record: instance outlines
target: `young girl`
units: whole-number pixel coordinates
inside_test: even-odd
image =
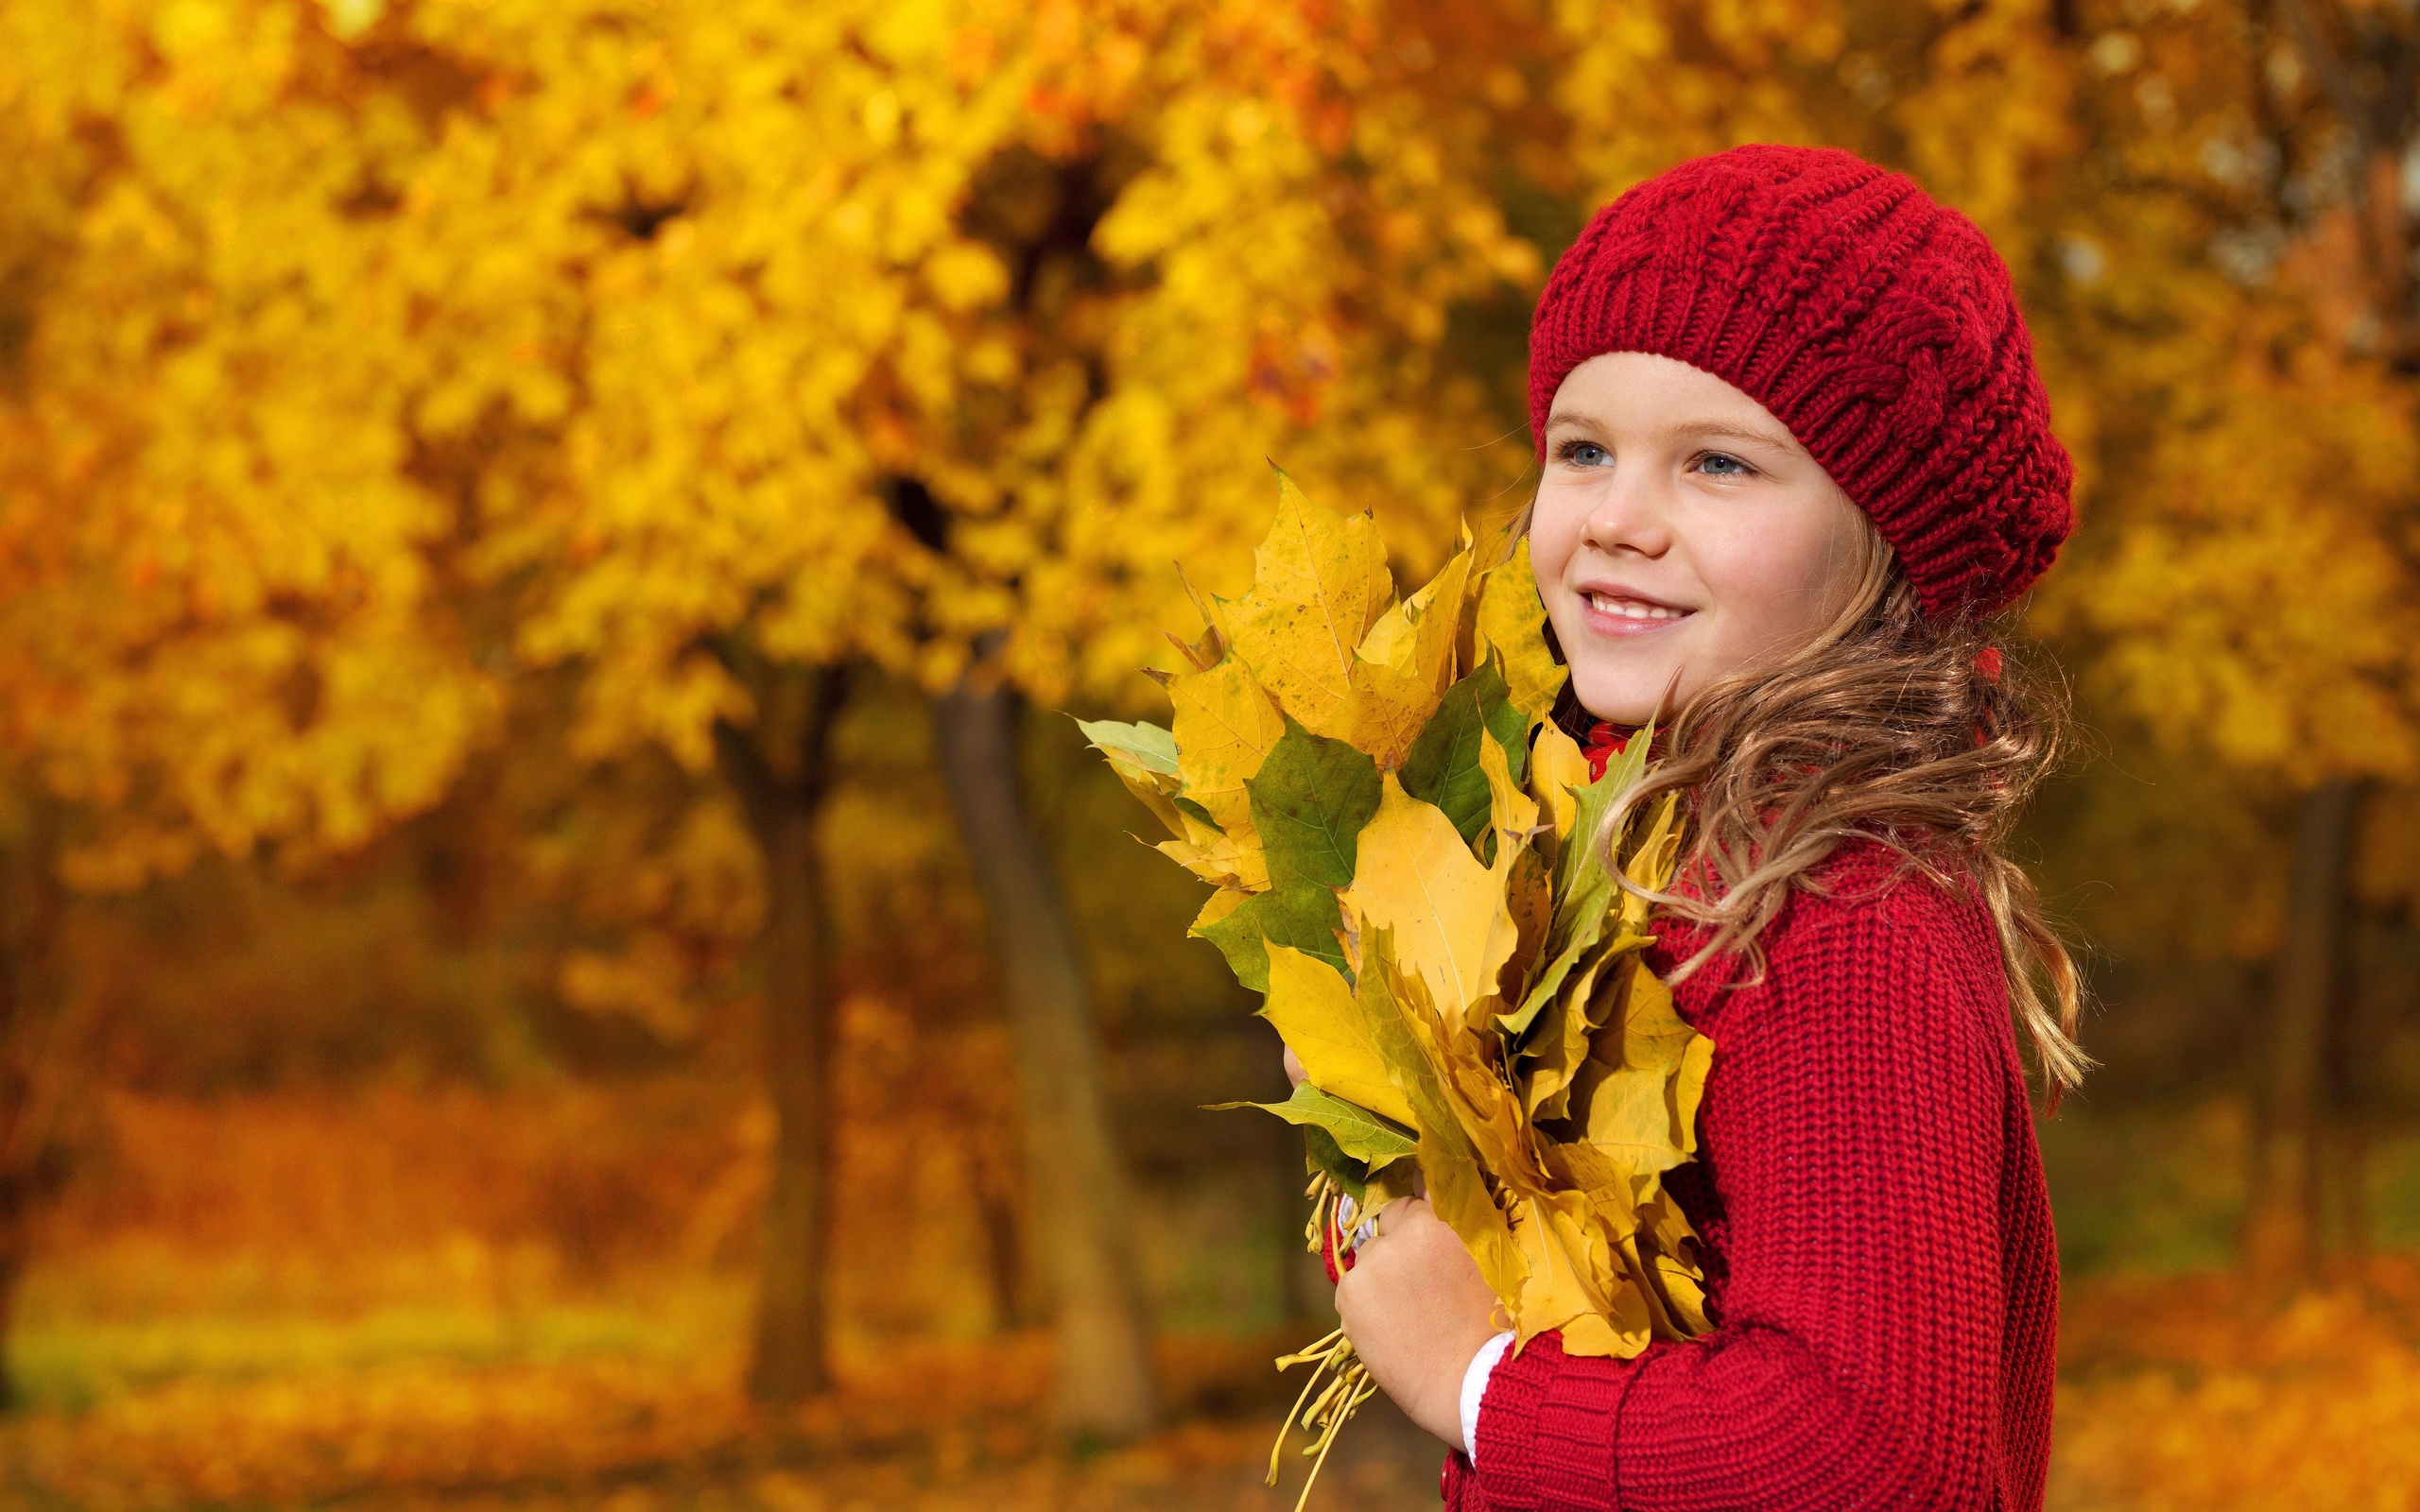
[[[1835,150],[1752,146],[1684,163],[1607,206],[1560,262],[1533,318],[1530,401],[1543,471],[1530,526],[1533,565],[1579,708],[1619,731],[1675,709],[1644,797],[1684,789],[1695,837],[1680,880],[1662,903],[1655,963],[1716,1053],[1702,1106],[1701,1153],[1668,1183],[1702,1237],[1715,1331],[1625,1360],[1565,1356],[1552,1332],[1511,1354],[1491,1293],[1458,1238],[1418,1199],[1388,1207],[1336,1293],[1344,1326],[1375,1380],[1412,1418],[1451,1445],[1443,1491],[1454,1508],[1544,1509],[2039,1508],[2048,1445],[2058,1272],[2015,1019],[2054,1091],[2079,1075],[2074,972],[2002,842],[2055,747],[2054,713],[1991,644],[1993,618],[2037,578],[2070,528],[2070,462],[2055,438],[2007,271],[1976,227],[1902,177]]]

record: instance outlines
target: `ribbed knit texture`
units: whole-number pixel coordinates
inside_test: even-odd
[[[1675,988],[1681,1011],[1717,1045],[1701,1111],[1702,1152],[1669,1184],[1705,1243],[1714,1332],[1688,1343],[1658,1342],[1632,1361],[1564,1356],[1551,1332],[1496,1365],[1481,1402],[1475,1459],[1448,1457],[1442,1489],[1457,1512],[1680,1512],[1974,1508],[2033,1512],[2042,1504],[2050,1427],[2057,1269],[2049,1208],[1993,926],[1982,907],[1918,879],[1893,878],[1890,854],[1862,841],[1839,851],[1823,873],[1833,896],[1796,895],[1763,935],[1770,969],[1760,985],[1723,988],[1741,972],[1716,965]],[[1703,939],[1695,929],[1667,923],[1653,963],[1666,971]]]
[[[1532,437],[1541,449],[1553,395],[1573,368],[1595,355],[1630,350],[1672,357],[1726,380],[1771,409],[1871,519],[1904,561],[1928,618],[1983,615],[2008,605],[2039,576],[2072,526],[2070,457],[2049,430],[2048,405],[2008,271],[1980,231],[1963,215],[1930,199],[1912,180],[1836,149],[1752,145],[1692,160],[1632,188],[1599,213],[1559,262],[1534,314],[1529,364]]]

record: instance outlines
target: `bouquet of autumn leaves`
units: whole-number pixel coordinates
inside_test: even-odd
[[[1171,835],[1156,848],[1217,887],[1190,929],[1217,945],[1308,1074],[1286,1103],[1261,1106],[1304,1128],[1313,1181],[1312,1248],[1340,1255],[1350,1246],[1343,1211],[1369,1213],[1411,1191],[1416,1171],[1437,1213],[1466,1244],[1523,1344],[1556,1329],[1567,1352],[1629,1357],[1655,1337],[1686,1338],[1706,1329],[1694,1236],[1660,1181],[1695,1151],[1694,1118],[1713,1047],[1676,1016],[1669,992],[1644,961],[1649,904],[1616,879],[1653,892],[1668,885],[1681,838],[1672,797],[1607,822],[1645,767],[1649,738],[1634,738],[1595,781],[1581,747],[1547,717],[1564,684],[1523,541],[1487,563],[1470,541],[1424,589],[1398,599],[1374,519],[1342,517],[1310,502],[1280,472],[1278,512],[1243,597],[1198,599],[1208,626],[1196,642],[1178,641],[1189,670],[1156,674],[1173,703],[1172,726],[1086,722],[1084,731]],[[1322,1459],[1343,1419],[1374,1389],[1338,1334],[1279,1364],[1317,1361],[1326,1392],[1296,1411]]]

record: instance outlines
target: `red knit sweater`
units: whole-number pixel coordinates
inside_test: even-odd
[[[1443,1496],[1459,1512],[1990,1508],[2028,1512],[2041,1507],[2049,1438],[2057,1274],[2050,1212],[1994,931],[1984,909],[1917,879],[1893,880],[1888,852],[1858,843],[1826,864],[1830,898],[1798,894],[1763,936],[1770,965],[1763,983],[1726,990],[1714,966],[1676,988],[1681,1011],[1717,1045],[1701,1111],[1702,1153],[1669,1183],[1706,1245],[1714,1332],[1688,1343],[1658,1342],[1632,1361],[1565,1356],[1551,1332],[1496,1365],[1481,1402],[1474,1458],[1448,1457]],[[1685,958],[1702,936],[1667,924],[1657,967]]]

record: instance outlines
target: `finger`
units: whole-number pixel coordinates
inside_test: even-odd
[[[1291,1047],[1287,1047],[1284,1052],[1284,1067],[1291,1084],[1299,1085],[1306,1079],[1306,1070]]]
[[[1407,1220],[1408,1214],[1415,1207],[1425,1211],[1429,1207],[1426,1200],[1415,1197],[1400,1199],[1387,1203],[1378,1212],[1374,1231],[1376,1236],[1384,1236],[1392,1227]]]

